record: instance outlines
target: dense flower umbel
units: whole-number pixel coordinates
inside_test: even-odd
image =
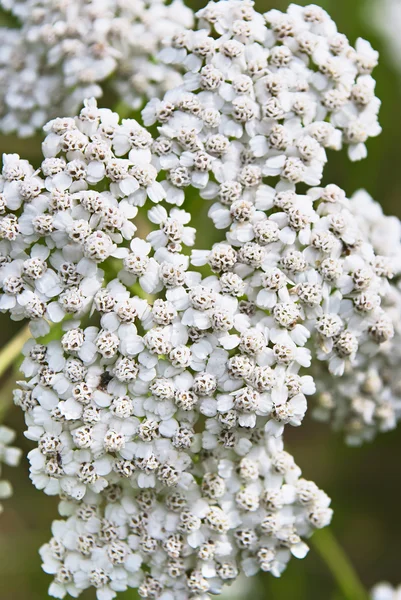
[[[242,460],[234,450],[221,449],[200,452],[198,461],[192,465],[193,477],[183,485],[168,489],[159,484],[153,489],[133,490],[135,474],[141,467],[132,465],[133,476],[127,472],[124,483],[115,472],[108,479],[108,485],[101,494],[88,493],[83,504],[62,501],[59,512],[67,519],[53,523],[53,538],[41,550],[44,570],[56,576],[49,593],[62,598],[67,592],[74,596],[89,586],[96,586],[98,599],[106,600],[128,587],[138,587],[139,597],[169,600],[205,599],[220,592],[223,585],[232,583],[241,569],[248,577],[261,570],[279,577],[292,553],[302,559],[308,548],[301,538],[308,537],[314,528],[326,525],[331,517],[328,497],[312,483],[300,478],[300,471],[289,454],[283,451],[281,442],[271,439],[254,441],[252,450]]]
[[[291,4],[285,14],[273,9],[262,16],[253,9],[253,2],[230,0],[226,2],[211,2],[198,13],[197,31],[172,36],[170,47],[161,51],[160,58],[168,64],[182,65],[185,70],[184,87],[188,92],[199,91],[199,101],[206,101],[209,110],[216,109],[221,113],[219,133],[230,138],[248,138],[250,147],[260,169],[259,175],[281,175],[290,182],[304,181],[312,185],[318,184],[328,148],[338,149],[345,142],[352,160],[358,160],[366,156],[365,141],[381,132],[376,118],[380,103],[374,94],[375,82],[371,76],[379,56],[365,40],[359,39],[354,49],[325,11],[315,5],[304,7]],[[166,96],[164,103],[151,102],[146,112],[145,120],[152,122],[152,112],[166,117],[174,104],[184,100],[174,94]],[[213,155],[224,155],[227,166],[237,157],[228,151],[223,138],[210,140],[206,151]],[[189,115],[181,127],[197,129],[198,121]],[[198,117],[194,107],[187,98],[184,110]],[[185,137],[188,152],[197,151]]]
[[[387,431],[394,428],[401,416],[401,380],[397,366],[401,358],[401,293],[400,288],[401,226],[398,219],[384,216],[381,208],[365,191],[360,191],[350,200],[350,207],[354,219],[358,224],[365,237],[372,245],[377,253],[374,264],[376,270],[386,271],[391,280],[384,295],[384,301],[387,317],[370,326],[370,336],[384,341],[378,346],[372,344],[369,338],[360,344],[353,367],[346,367],[345,376],[337,380],[330,381],[326,372],[322,371],[314,373],[318,391],[318,403],[313,415],[320,420],[331,420],[336,429],[344,429],[348,443],[355,444],[372,439],[378,431]],[[394,336],[389,338],[389,332],[393,332],[394,323]],[[363,282],[363,277],[359,277],[359,281]]]
[[[146,125],[157,123],[160,136],[156,141],[157,165],[167,171],[166,200],[180,205],[184,199],[186,186],[199,187],[202,198],[215,200],[209,213],[217,229],[228,230],[224,239],[210,251],[193,251],[192,263],[197,266],[208,264],[225,283],[229,280],[234,294],[240,297],[246,291],[251,322],[263,323],[262,309],[271,313],[264,321],[271,331],[270,339],[275,345],[275,359],[307,365],[306,350],[295,357],[295,346],[304,346],[312,330],[319,347],[319,358],[327,358],[334,374],[341,375],[348,359],[354,360],[359,344],[374,333],[385,317],[380,298],[387,291],[389,273],[375,265],[381,260],[354,220],[345,193],[335,185],[311,189],[304,195],[297,193],[297,183],[319,184],[326,159],[325,147],[339,147],[341,140],[351,142],[336,111],[326,109],[320,93],[315,90],[316,81],[326,82],[322,89],[333,91],[338,77],[341,90],[351,87],[342,111],[351,119],[362,119],[362,114],[372,116],[378,134],[376,116],[378,101],[371,95],[366,109],[358,113],[355,95],[361,83],[357,77],[374,67],[376,54],[360,42],[358,50],[352,50],[325,12],[313,6],[303,9],[292,5],[287,16],[272,10],[264,16],[272,30],[249,3],[231,1],[209,5],[198,13],[200,31],[186,33],[185,38],[172,38],[171,47],[162,51],[161,58],[168,62],[180,61],[187,70],[182,87],[167,93],[163,101],[152,100],[142,113]],[[298,55],[305,36],[312,45],[311,59],[322,72],[318,78],[302,51],[303,61]],[[294,104],[300,99],[310,107],[305,114],[294,113]],[[238,340],[227,335],[226,347],[237,347]],[[356,159],[355,151],[361,143],[350,146],[350,156]],[[333,125],[315,119],[330,115]],[[390,323],[385,334],[392,338],[392,327]],[[283,53],[287,56],[285,62],[276,58]],[[273,177],[276,185],[266,185]],[[269,112],[273,103],[276,113]]]
[[[25,345],[24,376],[14,400],[25,412],[28,438],[37,443],[29,455],[33,485],[63,499],[60,509],[65,521],[55,523],[51,542],[41,550],[45,569],[56,576],[49,593],[59,598],[95,586],[99,600],[107,600],[128,587],[137,587],[142,598],[205,600],[243,572],[250,576],[261,569],[280,576],[291,554],[301,558],[308,552],[303,538],[331,521],[330,499],[311,482],[303,480],[292,456],[284,450],[282,438],[285,425],[300,426],[307,407],[306,397],[315,392],[311,359],[322,360],[336,377],[358,364],[359,356],[384,356],[399,319],[389,298],[396,261],[378,246],[370,224],[355,215],[354,204],[338,186],[319,187],[328,149],[348,144],[351,159],[364,158],[366,138],[379,132],[372,71],[378,55],[361,39],[354,50],[324,11],[314,6],[289,8],[286,15],[273,10],[263,16],[254,11],[251,2],[231,0],[210,4],[198,14],[197,30],[172,34],[159,59],[184,71],[181,85],[145,106],[142,125],[131,119],[120,122],[118,115],[88,99],[78,117],[53,119],[45,126],[44,159],[38,171],[17,155],[5,155],[0,186],[0,308],[16,319],[29,319],[34,339]],[[203,200],[212,202],[209,212],[218,241],[211,249],[187,251],[196,244],[186,202],[194,187]],[[60,339],[42,343],[51,323],[62,323]],[[155,125],[155,138],[145,128]]]
[[[226,529],[255,526],[251,517],[226,522],[226,509],[259,515],[261,490],[268,490],[267,512],[295,499],[277,500],[275,489],[287,471],[299,474],[290,455],[283,451],[280,436],[285,424],[300,425],[306,409],[305,395],[315,392],[312,378],[298,370],[310,364],[310,352],[303,347],[309,331],[301,324],[298,338],[292,339],[285,319],[289,306],[277,322],[265,312],[256,313],[246,297],[246,273],[237,274],[233,264],[216,275],[205,276],[189,269],[189,258],[181,252],[184,245],[194,245],[194,233],[185,210],[154,205],[148,212],[149,222],[155,226],[144,241],[134,237],[136,205],[163,200],[167,190],[156,181],[157,170],[150,162],[153,146],[150,135],[133,120],[118,125],[114,115],[89,102],[76,120],[50,122],[44,148],[47,156],[40,173],[34,173],[27,163],[14,156],[6,156],[4,168],[4,218],[16,223],[16,235],[3,236],[3,297],[14,318],[30,317],[34,333],[47,332],[46,321],[64,320],[62,338],[46,344],[28,342],[22,369],[27,379],[15,393],[15,401],[26,412],[27,436],[38,444],[29,456],[33,483],[46,492],[85,502],[90,494],[99,494],[112,484],[128,479],[133,490],[153,490],[160,498],[171,489],[191,490],[209,499],[210,510],[202,517],[210,530],[226,535]],[[274,558],[277,544],[264,539],[240,566],[242,558],[215,574],[216,566],[198,581],[197,566],[184,594],[209,591],[208,578],[214,578],[212,589],[235,576],[241,567],[251,574],[260,567],[279,575],[289,556],[288,550]],[[282,517],[279,528],[284,527],[282,544],[301,556],[307,551],[299,536],[310,533],[307,527]],[[331,516],[328,497],[319,493],[315,510],[309,506],[305,518],[318,527],[328,524]],[[30,230],[29,211],[42,219],[49,215],[51,226],[39,232]],[[89,160],[87,148],[96,141],[102,144],[108,161]],[[38,296],[42,307],[41,315],[27,313],[23,295]],[[47,286],[38,286],[49,273],[58,286],[49,293],[50,302],[42,295]],[[71,177],[67,165],[74,160],[82,166],[82,179]],[[89,171],[107,188],[102,192],[90,191]],[[20,195],[35,180],[39,193],[28,201]],[[266,473],[265,453],[274,452],[272,467],[278,478]],[[113,268],[113,261],[117,261],[118,277],[106,283],[103,274]],[[197,516],[179,527],[197,530],[203,521]],[[64,150],[71,137],[84,143],[80,150]],[[131,139],[145,138],[145,148],[133,148]],[[112,119],[114,124],[106,144],[105,127]],[[92,133],[84,134],[89,111]],[[35,262],[34,248],[42,251],[40,263]],[[129,158],[110,158],[112,150]],[[48,164],[62,167],[49,175]],[[80,586],[96,584],[78,577]],[[297,309],[296,319],[306,318],[303,311]],[[216,261],[224,261],[224,255],[214,254]],[[94,325],[84,325],[89,314]],[[142,292],[154,295],[145,300]],[[225,478],[231,480],[226,492]]]
[[[243,527],[252,540],[245,556],[234,554],[222,572],[214,563],[205,574],[194,557],[188,560],[195,574],[183,577],[180,566],[177,587],[183,595],[218,590],[224,580],[234,578],[241,568],[250,574],[260,567],[279,575],[289,556],[288,550],[275,559],[277,547],[269,528],[285,527],[284,544],[301,556],[307,550],[298,537],[310,531],[303,525],[289,528],[287,516],[268,518],[266,540],[258,531],[262,508],[269,513],[287,503],[276,497],[277,480],[264,469],[271,464],[279,479],[294,469],[292,456],[282,450],[281,434],[286,424],[300,425],[306,409],[306,396],[316,390],[308,371],[312,354],[304,345],[328,311],[328,326],[317,337],[320,349],[334,341],[327,353],[334,372],[340,371],[352,355],[346,352],[350,338],[352,352],[381,314],[379,293],[369,321],[355,316],[351,299],[343,301],[317,269],[324,257],[336,259],[345,292],[353,299],[353,280],[346,259],[370,263],[375,257],[372,246],[345,242],[341,236],[362,235],[354,224],[349,234],[349,203],[338,187],[315,188],[303,197],[290,190],[269,192],[279,211],[260,206],[256,220],[244,222],[252,233],[260,225],[276,233],[275,241],[260,239],[262,243],[237,241],[238,219],[231,223],[228,235],[210,251],[194,251],[194,264],[207,263],[215,274],[204,277],[189,268],[189,258],[180,251],[195,242],[186,211],[173,207],[169,212],[159,203],[150,208],[147,218],[154,227],[145,240],[134,237],[136,205],[163,200],[169,189],[156,181],[158,159],[151,163],[155,141],[133,120],[119,125],[114,115],[89,101],[78,119],[50,122],[44,148],[48,156],[42,167],[42,177],[16,156],[7,156],[3,170],[5,219],[14,217],[18,234],[4,238],[3,299],[43,293],[38,283],[50,272],[59,285],[50,302],[39,295],[45,311],[40,315],[26,313],[24,300],[9,306],[14,317],[31,316],[34,331],[45,331],[46,320],[64,320],[62,339],[46,344],[28,342],[22,369],[27,379],[15,393],[15,401],[26,411],[27,436],[38,444],[29,456],[33,483],[46,492],[89,504],[112,485],[126,481],[135,494],[142,490],[153,493],[160,503],[172,488],[206,498],[207,513],[185,516],[179,530],[191,532],[205,527],[225,538]],[[287,211],[300,203],[311,217],[304,238],[287,224]],[[316,509],[306,513],[314,526],[326,526],[331,516],[327,497],[319,491]],[[97,579],[70,574],[63,579],[63,568],[51,593],[62,594],[61,584],[82,587],[97,585]],[[23,228],[31,209],[40,217],[51,216],[52,226],[38,233]],[[153,584],[158,595],[172,582],[144,582],[129,575],[123,585],[139,585],[144,598]],[[102,142],[107,161],[90,160],[88,146]],[[79,160],[84,174],[80,180],[69,175],[68,164]],[[27,202],[23,195],[34,179],[41,193]],[[310,242],[321,233],[329,237],[328,252]],[[103,270],[108,271],[117,260],[118,277],[105,284]],[[369,284],[374,292],[383,287],[383,276],[373,273]],[[146,532],[144,554],[160,556]],[[96,192],[89,173],[96,173],[106,191]],[[81,150],[64,150],[70,139],[83,141]],[[33,261],[37,247],[47,248],[40,265]],[[108,582],[116,576],[109,573],[99,584],[100,599]],[[48,161],[62,168],[47,174]],[[155,578],[166,572],[156,561]],[[132,146],[139,138],[146,141],[144,149]],[[53,197],[67,199],[67,204],[53,204]],[[316,488],[307,483],[307,492],[315,498]],[[104,132],[108,122],[114,122],[108,138]],[[231,512],[247,515],[229,521]],[[99,557],[96,568],[105,570],[103,559]],[[85,135],[89,111],[91,131]],[[267,500],[260,501],[261,490],[266,490]],[[90,313],[93,325],[84,325]],[[18,287],[16,294],[10,292],[11,284]],[[275,453],[271,463],[264,456]],[[154,295],[145,300],[142,292]]]
[[[0,309],[10,311],[13,319],[30,318],[34,335],[43,335],[47,329],[46,321],[59,322],[67,315],[78,318],[90,310],[95,294],[101,287],[105,274],[100,267],[108,258],[125,259],[124,264],[132,279],[139,268],[143,288],[150,292],[156,291],[160,279],[157,272],[152,278],[152,265],[139,265],[138,257],[143,255],[144,262],[151,248],[150,243],[133,240],[136,229],[133,221],[138,211],[137,206],[144,204],[147,197],[156,203],[165,197],[162,185],[156,181],[157,172],[151,163],[152,136],[134,120],[127,120],[119,124],[118,115],[107,109],[98,109],[94,100],[87,102],[78,119],[56,119],[45,125],[47,136],[43,144],[44,159],[40,170],[36,171],[17,155],[5,155],[0,185],[2,215],[0,219],[1,284],[3,293],[0,300]],[[181,223],[187,219],[185,211],[177,211],[170,220],[178,223],[186,242],[192,244],[191,237]],[[132,240],[131,252],[128,243]]]
[[[401,585],[396,588],[391,585],[392,584],[386,583],[380,583],[375,586],[372,590],[371,595],[371,600],[401,600]]]
[[[24,137],[30,135],[52,117],[61,114],[74,114],[84,98],[103,95],[106,80],[110,82],[111,90],[124,98],[125,104],[138,108],[145,99],[161,95],[180,81],[179,72],[155,62],[155,55],[161,47],[164,36],[175,34],[192,25],[193,19],[192,11],[184,6],[180,0],[167,4],[166,0],[137,0],[133,2],[122,0],[102,0],[58,2],[54,0],[32,0],[20,1],[1,0],[2,7],[14,13],[22,25],[18,30],[1,28],[2,50],[0,58],[0,130],[6,133],[14,131]]]

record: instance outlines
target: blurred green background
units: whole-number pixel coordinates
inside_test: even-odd
[[[324,425],[316,424],[307,416],[301,428],[288,430],[287,440],[306,478],[313,480],[331,496],[335,515],[332,528],[367,589],[380,580],[401,583],[401,430],[381,435],[374,443],[358,449],[347,448],[339,435],[333,433]],[[344,153],[331,153],[324,179],[325,184],[334,182],[344,188],[349,195],[362,186],[377,200],[381,202],[386,212],[401,216],[401,165],[399,148],[401,137],[401,75],[395,69],[383,37],[378,36],[369,17],[371,5],[382,0],[321,0],[320,5],[329,11],[340,29],[353,42],[360,36],[368,38],[381,53],[380,65],[374,73],[377,83],[377,94],[382,101],[380,119],[384,134],[368,143],[368,158],[360,163],[350,164]],[[48,539],[51,520],[57,517],[57,501],[36,490],[30,485],[26,458],[20,470],[5,469],[5,475],[11,480],[15,490],[13,499],[6,501],[4,514],[0,517],[0,600],[44,600],[51,579],[41,572],[37,548]],[[228,600],[238,600],[250,595],[256,600],[339,600],[348,598],[339,589],[328,568],[312,547],[308,557],[301,561],[293,559],[280,581],[266,575],[247,581],[225,596]],[[12,406],[13,373],[7,373],[1,382],[0,416],[3,421],[18,430],[18,444],[27,452],[33,446],[21,435],[24,428],[22,413]],[[0,152],[17,152],[35,164],[40,163],[40,138],[23,140],[12,137],[0,137]],[[2,315],[0,321],[0,346],[4,345],[19,327]],[[255,3],[260,11],[276,8],[285,9],[290,2],[284,0],[260,0]],[[132,591],[119,596],[125,600],[138,598]],[[190,0],[192,8],[201,8],[205,2]],[[94,599],[94,593],[88,592],[81,596],[82,600]],[[306,1],[298,0],[304,6]]]

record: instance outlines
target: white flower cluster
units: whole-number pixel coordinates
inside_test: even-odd
[[[137,228],[133,221],[147,197],[157,203],[165,197],[164,187],[156,181],[157,169],[151,164],[153,137],[133,119],[118,123],[118,115],[107,109],[98,109],[95,100],[86,102],[78,120],[72,118],[56,119],[46,125],[47,136],[43,144],[45,158],[39,171],[17,155],[5,155],[0,183],[0,216],[1,287],[0,310],[9,311],[13,319],[30,318],[32,334],[39,337],[49,331],[49,322],[58,323],[68,316],[77,319],[88,312],[106,276],[100,265],[109,258],[122,259],[120,277],[130,286],[139,275],[140,286],[150,294],[163,288],[163,276],[168,280],[169,274],[159,270],[157,260],[147,257],[152,247],[157,247],[163,264],[164,243],[174,239],[193,243],[193,230],[184,226],[190,215],[181,210],[172,211],[169,218],[164,208],[152,213],[150,219],[166,218],[165,227],[167,234],[152,238],[152,244],[133,237]],[[134,319],[135,308],[125,314],[120,321],[129,322]]]
[[[314,416],[319,420],[332,421],[335,428],[345,430],[347,443],[358,444],[371,439],[379,432],[394,429],[401,416],[401,377],[397,366],[401,359],[401,292],[399,282],[401,271],[401,224],[398,218],[385,216],[379,204],[363,191],[359,191],[351,199],[350,204],[351,212],[364,237],[374,248],[381,264],[388,272],[390,283],[383,292],[383,300],[386,311],[394,326],[394,336],[375,348],[370,342],[360,345],[353,365],[348,365],[344,376],[336,381],[330,378],[327,372],[314,373],[318,389],[317,406],[314,411]]]
[[[380,583],[375,586],[372,590],[371,595],[371,600],[401,600],[401,585],[394,589],[389,583]]]
[[[23,137],[30,136],[52,117],[61,114],[74,114],[85,97],[99,97],[106,93],[123,97],[125,104],[137,108],[143,104],[144,99],[161,95],[168,89],[178,84],[180,80],[179,72],[158,63],[153,59],[161,47],[164,36],[175,33],[192,26],[193,14],[180,0],[175,0],[171,3],[166,0],[89,0],[69,0],[65,2],[54,0],[1,0],[2,7],[13,12],[20,22],[20,29],[1,28],[2,49],[0,56],[0,131],[5,133],[16,132]]]
[[[109,490],[122,485],[132,503],[150,495],[159,513],[172,489],[183,494],[186,508],[174,509],[170,534],[179,543],[178,566],[165,571],[172,556],[164,549],[163,535],[145,527],[134,539],[125,527],[122,563],[107,563],[108,546],[96,537],[93,561],[86,563],[73,545],[65,558],[66,567],[59,566],[51,593],[58,595],[94,585],[101,599],[128,585],[138,585],[142,597],[158,597],[171,588],[183,598],[220,589],[224,582],[236,578],[240,568],[250,574],[262,569],[280,575],[291,553],[303,557],[308,548],[301,538],[309,535],[314,527],[324,527],[331,519],[330,499],[313,484],[303,481],[291,455],[284,451],[280,437],[285,423],[299,425],[306,409],[305,395],[315,391],[312,378],[297,373],[301,364],[310,365],[309,352],[290,338],[288,332],[263,312],[257,314],[246,297],[246,273],[229,264],[219,275],[205,276],[189,268],[189,257],[181,251],[194,243],[194,229],[188,226],[190,215],[176,206],[167,211],[159,202],[172,190],[171,179],[158,184],[159,157],[152,152],[161,144],[134,120],[119,122],[116,115],[89,100],[77,119],[57,119],[46,125],[47,136],[43,144],[45,158],[39,172],[13,154],[5,157],[3,171],[2,310],[8,310],[14,318],[29,318],[35,336],[47,334],[50,322],[64,321],[62,338],[45,344],[30,341],[25,348],[25,359],[21,368],[27,379],[15,393],[15,401],[26,412],[27,437],[37,442],[37,448],[30,453],[31,477],[37,488],[87,505],[97,494],[101,519],[107,519]],[[156,226],[144,240],[134,236],[137,205],[156,203],[148,211],[148,222]],[[154,575],[145,577],[138,565],[144,562]],[[45,559],[45,570],[55,569],[54,564]],[[301,340],[307,337],[307,330],[300,325]]]
[[[291,3],[286,14],[274,9],[262,16],[254,11],[252,1],[231,1],[227,2],[210,3],[198,13],[198,31],[184,32],[171,38],[170,46],[161,51],[159,58],[166,63],[182,66],[186,72],[185,87],[188,91],[201,90],[204,97],[209,99],[211,106],[223,112],[220,133],[230,138],[241,138],[244,131],[252,139],[251,146],[252,154],[264,163],[263,175],[282,175],[291,182],[305,182],[312,186],[319,183],[323,164],[326,160],[325,148],[338,149],[343,144],[348,145],[348,154],[353,161],[366,157],[366,142],[370,136],[377,136],[381,130],[376,117],[381,103],[375,95],[375,81],[370,74],[378,62],[378,54],[365,39],[358,39],[354,49],[344,34],[338,33],[336,25],[323,9],[315,5],[303,7]],[[219,139],[220,144],[207,150],[215,154],[225,154],[224,140]],[[149,105],[164,116],[164,105],[156,101]],[[150,106],[145,121],[151,122]],[[166,100],[174,103],[174,96],[167,96]]]
[[[45,570],[56,576],[49,593],[60,598],[95,586],[99,600],[108,600],[127,587],[137,587],[141,597],[168,600],[205,600],[243,572],[249,576],[261,570],[280,576],[291,554],[301,558],[308,552],[304,539],[331,520],[330,498],[304,478],[281,440],[285,425],[300,426],[307,407],[306,396],[316,392],[311,366],[313,356],[326,363],[331,374],[341,376],[365,349],[374,354],[394,337],[393,306],[385,306],[393,273],[391,252],[382,252],[342,190],[334,185],[319,187],[328,149],[348,144],[351,159],[363,158],[367,138],[380,132],[372,71],[378,55],[361,39],[353,49],[322,8],[290,6],[287,15],[272,10],[263,17],[246,1],[229,0],[210,4],[198,14],[198,30],[176,33],[160,59],[185,70],[183,84],[147,105],[143,112],[144,126],[131,118],[120,123],[118,115],[88,99],[77,118],[56,118],[45,125],[44,159],[38,171],[17,155],[5,155],[0,185],[0,309],[15,319],[29,319],[34,339],[25,345],[22,369],[26,379],[15,393],[15,402],[26,412],[27,436],[38,445],[29,455],[33,483],[48,494],[60,495],[63,521],[54,523],[52,540],[41,550]],[[209,211],[218,241],[210,249],[188,251],[195,243],[195,229],[189,225],[194,188],[202,200],[213,201]],[[59,339],[43,341],[52,323],[62,323]]]
[[[8,466],[18,466],[22,453],[22,451],[18,448],[9,445],[15,440],[15,432],[6,426],[0,425],[0,476],[2,463]],[[2,500],[10,497],[12,493],[12,489],[11,485],[8,481],[1,479],[0,482],[0,500]],[[0,503],[0,513],[3,509],[3,507]]]
[[[249,577],[261,570],[279,577],[291,555],[303,558],[308,549],[301,536],[309,535],[314,528],[326,525],[331,517],[328,497],[312,483],[303,479],[291,456],[282,450],[282,443],[272,440],[266,445],[263,440],[254,441],[252,450],[238,462],[237,452],[224,449],[200,454],[192,469],[196,479],[177,486],[159,481],[156,487],[134,491],[132,487],[132,473],[139,470],[157,471],[154,459],[116,460],[117,470],[108,478],[108,484],[102,493],[87,492],[84,504],[62,501],[59,512],[67,519],[53,523],[53,537],[41,550],[44,570],[56,576],[48,592],[61,599],[67,593],[76,598],[83,589],[95,586],[99,600],[108,600],[129,587],[137,587],[140,598],[160,598],[167,600],[206,599],[221,592],[222,586],[235,580],[240,569]],[[126,482],[121,482],[122,462]]]

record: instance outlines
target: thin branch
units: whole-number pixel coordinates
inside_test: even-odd
[[[29,326],[25,326],[6,344],[0,352],[0,378],[19,356],[25,343],[31,336]]]
[[[346,600],[368,600],[369,596],[362,583],[349,558],[335,537],[331,529],[326,527],[326,529],[315,532],[310,541],[312,546],[314,547],[331,572]]]

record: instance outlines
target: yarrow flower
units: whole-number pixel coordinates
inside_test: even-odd
[[[223,585],[231,582],[237,577],[240,566],[248,576],[262,570],[279,576],[292,554],[302,559],[308,549],[301,537],[309,534],[314,528],[326,525],[331,517],[328,497],[312,483],[300,478],[300,471],[290,456],[275,443],[266,447],[261,439],[246,457],[240,460],[238,476],[236,472],[237,456],[235,450],[211,453],[193,467],[200,485],[192,478],[184,485],[168,483],[174,469],[155,465],[156,457],[116,460],[113,474],[106,476],[109,482],[101,493],[88,492],[83,503],[63,501],[59,509],[65,520],[54,522],[51,541],[40,549],[44,570],[56,576],[48,592],[55,597],[64,597],[65,593],[75,596],[88,587],[94,586],[100,599],[111,598],[128,587],[137,587],[141,598],[158,597],[185,599],[194,595],[207,598],[210,594],[219,594]],[[135,491],[133,479],[138,471],[143,474],[155,472],[158,482],[155,487]]]
[[[46,334],[50,322],[64,321],[62,338],[45,344],[33,339],[25,345],[22,371],[27,378],[15,392],[15,402],[26,412],[27,436],[38,445],[28,454],[33,485],[49,494],[63,496],[76,508],[99,504],[100,521],[109,520],[110,489],[127,496],[123,506],[139,502],[143,496],[153,505],[157,498],[158,523],[166,523],[169,493],[179,492],[179,507],[173,511],[169,538],[183,550],[159,554],[168,540],[144,526],[135,534],[139,547],[127,532],[109,550],[100,539],[88,542],[96,551],[90,564],[83,559],[77,572],[66,553],[56,566],[45,549],[44,568],[57,576],[49,591],[58,597],[95,585],[99,598],[113,597],[114,592],[134,585],[144,597],[172,589],[184,598],[190,593],[219,591],[224,582],[236,578],[241,568],[251,575],[260,569],[280,575],[292,553],[302,558],[308,549],[302,538],[331,520],[330,499],[315,486],[305,501],[295,490],[305,486],[291,455],[284,451],[280,435],[285,423],[299,426],[306,408],[305,395],[315,391],[311,377],[297,373],[300,364],[309,364],[309,354],[284,333],[283,343],[270,343],[267,325],[252,323],[252,303],[240,302],[232,290],[247,284],[238,274],[226,270],[222,285],[216,275],[203,276],[190,268],[189,257],[181,251],[194,243],[194,230],[188,225],[190,214],[174,206],[169,211],[160,205],[167,192],[157,180],[158,169],[152,163],[153,140],[136,121],[124,121],[120,126],[112,113],[88,101],[77,119],[55,120],[46,127],[45,160],[37,173],[16,155],[5,156],[3,172],[4,218],[16,223],[16,235],[3,236],[3,310],[9,310],[13,318],[29,318],[34,336]],[[137,205],[154,204],[148,211],[149,224],[155,227],[144,241],[135,237]],[[276,537],[254,529],[261,519],[293,505],[293,521],[277,513]],[[140,149],[126,142],[117,159],[115,148],[123,139],[147,139]],[[88,148],[94,142],[102,144],[103,160],[92,160]],[[106,283],[104,277],[111,261],[117,261],[119,275]],[[139,568],[155,553],[156,559],[151,578]],[[127,577],[114,582],[116,564],[127,563]],[[24,297],[37,300],[41,313],[28,311]],[[33,177],[36,191],[29,201],[21,197],[21,190],[30,189]],[[253,543],[234,541],[245,528]],[[115,121],[114,130],[103,133],[110,120]],[[114,551],[120,553],[119,563],[109,558]],[[135,138],[124,138],[126,132],[136,130]],[[93,117],[89,128],[86,116],[88,108]],[[101,180],[104,192],[94,190]],[[35,228],[38,219],[47,227]],[[299,516],[304,505],[304,524]],[[170,557],[180,561],[169,566]]]
[[[371,595],[371,600],[399,600],[401,597],[401,586],[396,587],[398,588],[393,587],[388,583],[380,583],[375,586],[372,590]]]
[[[338,149],[346,143],[351,160],[358,160],[366,156],[365,141],[381,132],[377,119],[380,102],[374,95],[375,83],[371,73],[378,62],[378,54],[367,41],[359,39],[354,49],[325,11],[313,4],[304,8],[291,3],[286,14],[274,9],[262,16],[253,10],[253,2],[231,1],[210,3],[198,13],[198,30],[171,37],[171,45],[160,52],[160,59],[168,64],[178,64],[185,69],[184,86],[189,95],[177,101],[184,102],[184,110],[193,115],[177,122],[177,126],[197,129],[195,116],[200,116],[195,107],[189,104],[192,92],[199,90],[199,100],[208,99],[209,127],[219,127],[219,137],[209,139],[205,150],[213,156],[222,155],[227,166],[234,160],[238,161],[237,153],[229,152],[226,136],[237,139],[247,134],[252,154],[261,170],[245,170],[242,183],[247,187],[263,175],[280,175],[290,183],[305,182],[313,186],[320,182],[322,168],[326,160],[326,148]],[[144,115],[145,124],[153,122],[158,112],[167,119],[177,93],[165,96],[166,105],[155,100],[150,103]],[[212,109],[222,112],[219,124],[215,113]],[[187,151],[193,154],[190,144],[187,140]],[[197,180],[206,178],[198,173]]]
[[[22,456],[22,452],[19,448],[10,446],[10,444],[15,440],[15,432],[9,428],[1,424],[0,429],[0,476],[1,474],[1,468],[2,464],[9,466],[17,466]],[[11,485],[8,481],[1,479],[0,482],[0,498],[1,500],[9,498],[12,494],[12,489]],[[3,512],[3,507],[0,503],[0,512]]]
[[[261,16],[248,1],[229,0],[210,4],[198,13],[195,30],[164,32],[168,40],[158,59],[180,73],[179,84],[161,99],[153,98],[142,111],[143,122],[123,118],[88,99],[77,117],[54,118],[44,126],[43,161],[37,170],[16,154],[5,155],[0,183],[0,309],[16,320],[28,319],[33,337],[25,346],[21,370],[25,377],[14,394],[15,403],[24,410],[28,437],[36,446],[29,454],[31,480],[38,489],[61,498],[59,520],[53,524],[51,541],[40,549],[45,571],[55,576],[48,593],[60,599],[94,586],[99,600],[113,599],[117,592],[134,586],[142,598],[205,600],[244,573],[249,577],[261,570],[280,576],[291,555],[302,559],[308,551],[305,539],[331,521],[330,498],[312,482],[303,479],[292,455],[285,450],[282,437],[285,427],[301,425],[308,400],[327,375],[342,376],[370,357],[382,359],[397,337],[398,319],[391,297],[400,254],[391,241],[386,249],[381,246],[380,220],[365,218],[363,204],[333,184],[320,187],[328,150],[347,145],[351,160],[365,157],[367,138],[380,132],[372,72],[378,56],[363,39],[353,49],[324,10],[313,5],[304,8],[291,5],[285,14],[273,10]],[[193,201],[208,202],[215,242],[211,248],[198,247],[189,207]],[[44,339],[54,323],[61,323],[60,339]]]
[[[123,98],[126,105],[137,108],[143,104],[144,99],[158,96],[179,83],[180,77],[177,71],[155,62],[154,58],[167,34],[176,34],[191,26],[193,21],[192,11],[179,0],[169,3],[165,0],[137,0],[133,2],[122,2],[117,0],[82,2],[74,0],[64,3],[48,0],[35,1],[1,0],[1,6],[15,16],[21,25],[19,29],[1,28],[2,50],[0,61],[0,130],[5,133],[16,132],[23,137],[30,136],[51,118],[60,114],[74,114],[85,98],[103,96],[106,80],[110,82],[115,92]]]
[[[371,264],[375,272],[387,273],[388,281],[386,290],[383,298],[386,314],[374,324],[369,326],[368,337],[359,346],[353,367],[347,367],[342,378],[330,381],[327,372],[315,373],[318,391],[316,407],[312,413],[318,420],[331,421],[336,429],[344,429],[349,444],[359,444],[367,440],[372,440],[378,432],[394,429],[401,416],[401,383],[397,367],[401,356],[401,340],[400,333],[401,293],[399,285],[401,246],[401,224],[397,218],[383,215],[381,207],[365,191],[359,191],[351,198],[350,205],[354,219],[358,224],[363,235],[364,241],[372,245],[377,254]],[[370,272],[358,271],[358,285],[364,287],[370,276]],[[372,343],[372,339],[382,342],[378,346]]]

